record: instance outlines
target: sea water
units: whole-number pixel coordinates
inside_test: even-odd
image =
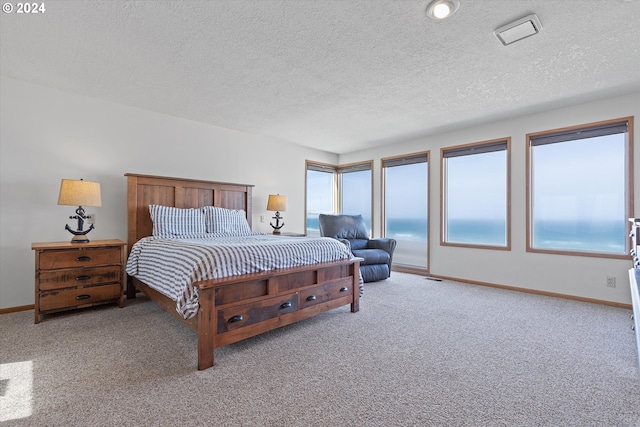
[[[626,254],[626,243],[628,238],[626,222],[613,220],[593,221],[574,221],[548,220],[546,221],[536,221],[534,225],[533,240],[533,247],[539,249],[555,249],[573,251],[586,251],[616,254]]]
[[[542,249],[573,251],[584,251],[626,255],[627,226],[625,221],[617,220],[589,221],[578,221],[547,220],[534,223],[533,248]],[[504,221],[486,219],[458,219],[449,221],[447,241],[453,243],[501,246],[506,246],[506,232]],[[426,219],[410,218],[403,219],[390,219],[387,223],[387,237],[393,238],[401,242],[413,243],[412,247],[416,248],[423,241],[426,252],[427,224]],[[306,223],[311,235],[314,231],[319,235],[318,217],[309,217]]]

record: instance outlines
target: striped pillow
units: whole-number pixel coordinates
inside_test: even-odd
[[[149,205],[150,214],[153,224],[153,236],[165,238],[193,238],[201,236],[206,233],[206,229],[204,216],[204,212],[202,208],[190,208],[186,209],[159,205]]]
[[[253,234],[247,220],[245,210],[235,210],[212,206],[205,206],[204,208],[206,229],[207,233],[211,233],[222,234],[230,236],[243,236]]]

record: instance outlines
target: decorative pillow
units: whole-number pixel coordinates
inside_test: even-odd
[[[253,234],[246,218],[246,212],[243,210],[235,210],[212,206],[205,206],[204,208],[206,229],[207,233],[223,234],[233,236],[241,236]]]
[[[165,238],[194,238],[203,235],[206,231],[204,212],[202,208],[180,208],[158,205],[149,205],[150,214],[153,224],[153,236]]]

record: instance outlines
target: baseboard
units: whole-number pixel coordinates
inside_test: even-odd
[[[402,265],[393,265],[392,268],[392,272],[395,271],[419,275],[429,275],[429,270],[425,268],[417,267],[413,267]]]
[[[10,313],[23,311],[32,310],[36,307],[35,306],[34,303],[30,305],[12,307],[0,309],[0,315]]]
[[[558,298],[568,299],[616,307],[626,309],[632,309],[631,304],[622,303],[576,296],[572,295],[537,290],[497,284],[465,279],[454,277],[430,274],[424,270],[404,268],[397,268],[393,267],[391,271],[397,271],[421,275],[444,280],[449,280],[476,285],[477,285],[534,294]]]
[[[406,267],[398,267],[394,266],[391,271],[395,271],[420,275],[446,280],[450,280],[465,283],[502,289],[553,297],[612,306],[625,309],[632,309],[631,304],[619,303],[603,300],[594,299],[570,295],[517,287],[490,283],[439,275],[434,275],[423,269]],[[0,315],[15,312],[25,311],[34,309],[34,304],[22,306],[0,309]]]

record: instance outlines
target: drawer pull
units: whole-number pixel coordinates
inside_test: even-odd
[[[76,300],[80,300],[89,299],[91,296],[87,294],[81,294],[83,295],[79,295],[75,297]]]
[[[280,309],[284,309],[289,308],[293,305],[292,304],[291,302],[286,302],[282,304],[281,303]]]
[[[79,262],[86,261],[90,261],[91,259],[91,257],[89,256],[80,256],[75,259],[75,260]]]
[[[307,301],[315,301],[317,299],[315,295],[311,295],[307,297],[306,300]]]
[[[80,276],[76,276],[75,279],[76,281],[80,281],[87,280],[91,278],[91,276],[87,275],[82,275]]]
[[[342,287],[341,289],[340,287],[340,292],[347,292],[349,290],[348,287]]]
[[[228,318],[228,323],[232,323],[239,322],[243,320],[243,316],[241,315],[238,315],[234,316],[229,319]]]

